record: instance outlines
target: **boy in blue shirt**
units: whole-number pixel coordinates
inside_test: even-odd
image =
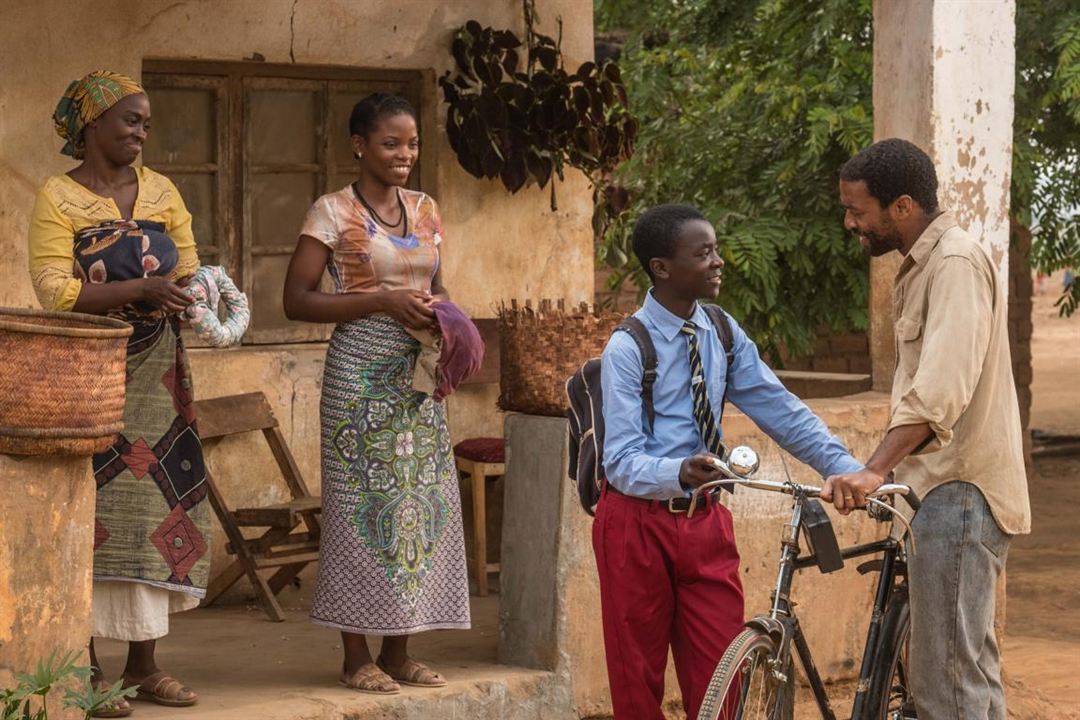
[[[644,324],[657,350],[657,378],[652,389],[655,419],[649,424],[641,396],[642,358],[634,339],[624,332],[614,333],[602,356],[605,489],[598,504],[593,529],[593,544],[599,572],[605,647],[615,720],[662,720],[663,680],[670,645],[688,718],[695,718],[712,674],[726,647],[743,626],[743,594],[731,513],[712,496],[701,498],[702,507],[687,518],[691,489],[718,477],[709,460],[723,452],[719,421],[725,396],[786,450],[824,476],[862,468],[803,402],[787,391],[760,358],[756,346],[729,317],[734,340],[730,370],[716,328],[698,301],[716,298],[724,264],[718,253],[714,229],[695,208],[683,205],[661,205],[650,209],[637,220],[632,237],[634,252],[654,283],[636,317]]]

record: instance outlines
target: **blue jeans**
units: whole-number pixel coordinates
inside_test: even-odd
[[[908,557],[912,627],[910,646],[911,682],[919,718],[930,720],[1005,720],[1006,714],[994,625],[997,581],[1004,569],[1011,536],[1000,531],[980,490],[970,483],[952,481],[929,492],[911,526],[916,551]]]

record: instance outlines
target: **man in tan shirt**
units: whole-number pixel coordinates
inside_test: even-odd
[[[897,480],[912,486],[924,502],[911,523],[915,549],[908,561],[912,623],[910,678],[919,717],[937,720],[1004,720],[1006,716],[994,630],[995,586],[1004,568],[1010,537],[1030,531],[1030,515],[1019,417],[1006,327],[1007,297],[988,252],[938,206],[936,173],[928,156],[908,141],[892,139],[878,142],[858,154],[841,168],[839,191],[847,229],[858,234],[860,243],[875,257],[897,250],[903,257],[893,293],[897,362],[891,397],[891,416],[888,432],[861,472],[830,477],[821,495],[845,514],[860,506],[894,468]]]

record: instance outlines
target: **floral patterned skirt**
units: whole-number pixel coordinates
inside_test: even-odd
[[[329,345],[323,380],[321,404],[322,515],[323,521],[319,573],[311,615],[314,623],[356,633],[376,635],[401,635],[432,629],[470,627],[468,588],[458,482],[443,404],[410,387],[419,344],[395,319],[371,316],[337,326]]]

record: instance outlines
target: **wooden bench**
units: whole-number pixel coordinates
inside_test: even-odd
[[[321,498],[310,493],[280,430],[266,397],[259,392],[196,401],[196,415],[200,438],[207,447],[224,437],[259,431],[264,435],[292,499],[287,502],[268,506],[230,509],[209,470],[206,474],[211,504],[227,536],[226,551],[237,558],[210,581],[205,601],[206,606],[211,604],[242,577],[246,575],[254,588],[261,606],[273,621],[285,621],[285,615],[275,596],[310,562],[317,561],[320,535]],[[246,539],[241,530],[246,527],[264,529],[260,535]],[[268,579],[263,579],[258,570],[278,568]]]

